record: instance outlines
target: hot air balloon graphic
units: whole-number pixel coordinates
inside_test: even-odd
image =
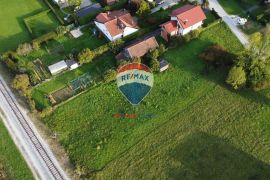
[[[147,95],[150,91],[153,86],[153,84],[154,78],[150,68],[143,64],[139,63],[131,63],[120,67],[118,70],[117,79],[117,85],[120,91],[132,105],[138,105]]]

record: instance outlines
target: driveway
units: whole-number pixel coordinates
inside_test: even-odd
[[[235,35],[244,46],[248,46],[249,42],[248,40],[248,36],[243,33],[234,22],[231,18],[229,14],[228,15],[222,7],[217,0],[209,0],[209,7],[210,9],[214,9],[219,15],[228,26]]]

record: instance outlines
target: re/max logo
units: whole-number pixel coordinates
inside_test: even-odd
[[[142,80],[149,81],[149,76],[144,74],[136,73],[128,73],[130,74],[126,74],[121,76],[121,80],[124,81],[134,79],[134,80],[137,79]]]

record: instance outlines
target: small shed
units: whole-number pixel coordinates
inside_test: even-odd
[[[159,61],[160,67],[160,72],[162,72],[168,69],[169,68],[169,64],[166,60],[162,59]]]
[[[83,35],[83,34],[80,29],[81,28],[76,28],[78,29],[71,30],[70,32],[73,38],[78,38]]]
[[[79,67],[79,64],[74,60],[66,60],[66,63],[69,69],[72,70],[73,70]]]
[[[49,66],[48,68],[51,74],[54,75],[55,75],[63,71],[68,69],[68,67],[65,61],[63,60],[61,61],[60,61],[54,64]]]

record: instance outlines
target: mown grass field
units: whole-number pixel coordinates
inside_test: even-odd
[[[30,170],[29,170],[27,165],[10,137],[1,119],[0,120],[0,166],[3,166],[3,169],[6,175],[7,175],[7,179],[17,180],[21,180],[25,179],[29,180],[34,179],[32,175]]]
[[[38,37],[47,33],[55,30],[59,25],[59,23],[52,11],[46,12],[48,11],[44,11],[40,13],[33,16],[29,17],[25,19],[25,23],[29,26],[29,30],[31,31],[32,37]]]
[[[8,50],[16,48],[18,44],[28,41],[31,39],[30,33],[28,31],[23,21],[24,18],[28,17],[47,9],[46,5],[44,4],[42,0],[23,0],[19,1],[15,0],[1,0],[0,3],[1,10],[0,13],[0,53],[1,53]]]
[[[130,178],[134,179],[162,177],[167,178],[175,178],[181,176],[189,178],[195,178],[202,177],[216,179],[216,178],[239,177],[240,179],[248,177],[268,177],[270,158],[269,148],[270,128],[266,128],[267,118],[266,112],[268,99],[263,94],[259,95],[251,91],[235,92],[230,91],[224,84],[226,70],[219,70],[206,74],[204,64],[199,60],[198,56],[205,48],[214,43],[219,43],[235,54],[243,48],[226,26],[222,23],[214,26],[202,33],[199,39],[179,47],[171,49],[165,54],[165,58],[172,64],[170,70],[164,73],[155,75],[154,87],[144,101],[137,107],[132,107],[119,92],[115,83],[100,86],[83,94],[71,101],[56,109],[52,115],[43,119],[51,129],[59,134],[59,139],[65,147],[72,161],[77,165],[85,167],[88,171],[97,171],[95,177],[103,179],[114,178]],[[122,118],[114,118],[115,113],[124,113],[135,114],[139,117],[134,119]],[[265,120],[258,118],[260,114]],[[216,32],[219,32],[219,36],[215,36]]]
[[[254,6],[258,5],[258,1],[256,0],[250,0],[243,2],[239,2],[235,0],[218,0],[219,2],[228,14],[237,15],[243,15],[244,11],[247,11],[249,7],[250,8]]]

